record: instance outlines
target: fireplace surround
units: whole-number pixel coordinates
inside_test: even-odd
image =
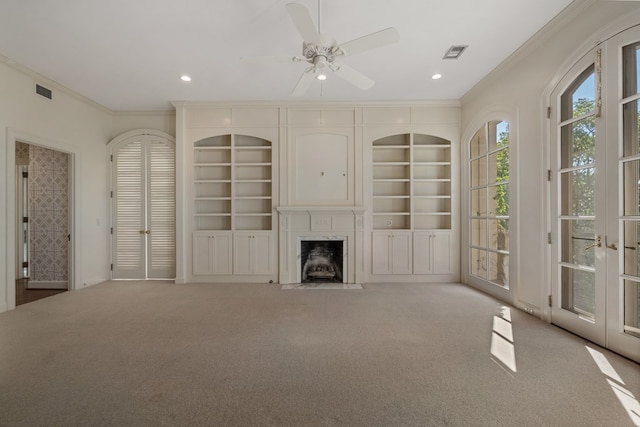
[[[280,284],[303,283],[304,279],[339,283],[352,284],[361,282],[364,277],[364,265],[363,242],[364,235],[363,216],[366,208],[361,206],[337,207],[279,207],[279,240]],[[310,269],[317,270],[317,274],[309,276]],[[309,260],[309,252],[315,250],[310,256],[316,260]],[[306,276],[304,265],[308,266]],[[331,266],[331,260],[337,264]],[[339,264],[337,257],[342,258]]]

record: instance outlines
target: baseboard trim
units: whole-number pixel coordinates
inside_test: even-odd
[[[27,289],[68,289],[68,281],[36,281],[30,280],[27,285]]]

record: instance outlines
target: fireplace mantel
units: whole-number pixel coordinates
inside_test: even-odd
[[[277,208],[277,210],[280,214],[289,215],[303,214],[306,213],[310,215],[319,214],[330,214],[345,215],[343,214],[362,215],[368,209],[364,206],[282,206]]]
[[[310,238],[332,238],[339,236],[344,238],[347,248],[346,253],[347,273],[345,283],[360,283],[364,277],[364,262],[363,245],[364,231],[363,216],[366,210],[365,206],[282,206],[277,208],[279,215],[279,241],[280,283],[285,284],[298,283],[300,279],[298,275],[299,239]]]

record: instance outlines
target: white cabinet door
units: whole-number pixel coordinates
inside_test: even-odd
[[[273,251],[271,247],[271,234],[254,232],[250,233],[242,233],[236,232],[234,235],[234,263],[233,270],[234,274],[270,274],[272,271],[272,262],[271,262]]]
[[[373,264],[372,269],[373,274],[412,274],[412,237],[411,232],[373,232],[372,239],[373,252],[372,260]]]
[[[424,232],[415,232],[413,238],[413,270],[414,274],[452,274],[451,257],[451,233],[440,231],[426,231]]]
[[[193,275],[199,275],[222,274],[231,274],[232,269],[231,256],[231,239],[230,234],[207,233],[197,232],[193,234]]]

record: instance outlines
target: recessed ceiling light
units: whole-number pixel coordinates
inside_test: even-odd
[[[437,80],[441,78],[442,76],[441,74],[437,73],[431,76],[433,77],[431,77],[433,80]]]
[[[319,74],[316,77],[318,80],[323,81],[327,79],[327,76],[323,73]]]
[[[189,82],[191,81],[191,77],[187,75],[182,75],[180,78],[181,80],[185,82]]]

